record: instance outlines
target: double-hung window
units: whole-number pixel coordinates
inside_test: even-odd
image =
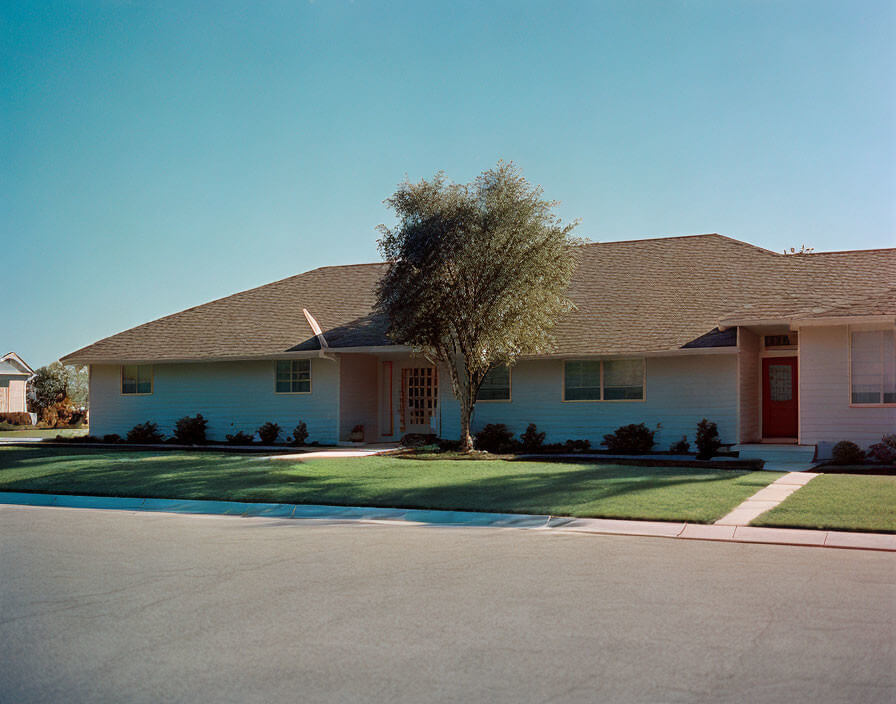
[[[310,359],[298,359],[296,360],[278,360],[276,364],[276,378],[275,389],[277,393],[310,393],[311,389]]]
[[[644,359],[620,359],[616,360],[597,360],[565,361],[564,366],[564,378],[563,401],[599,401],[644,400],[644,384],[645,372]]]
[[[851,403],[858,405],[896,404],[896,338],[896,330],[881,330],[852,331],[850,336],[851,382]]]
[[[121,367],[121,394],[134,395],[146,395],[153,393],[153,374],[151,365],[125,365]]]
[[[501,365],[490,370],[481,384],[477,398],[478,401],[511,401],[511,375],[509,367],[505,365]]]

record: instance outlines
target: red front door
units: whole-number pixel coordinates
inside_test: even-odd
[[[792,357],[763,358],[762,435],[766,438],[797,438],[798,432],[797,357]]]

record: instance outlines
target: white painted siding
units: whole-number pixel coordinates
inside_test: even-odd
[[[896,407],[851,407],[849,381],[849,340],[847,326],[832,327],[804,327],[799,330],[800,360],[799,378],[800,390],[800,442],[806,444],[850,440],[864,447],[879,441],[883,433],[896,433]]]
[[[312,394],[278,394],[274,392],[275,360],[259,361],[154,365],[154,386],[152,395],[121,395],[120,390],[120,366],[92,365],[90,376],[90,431],[97,436],[113,433],[123,436],[136,424],[149,420],[157,423],[164,434],[171,435],[178,418],[199,413],[209,420],[208,439],[224,440],[226,435],[237,431],[252,432],[268,420],[281,425],[284,440],[301,419],[308,425],[309,442],[334,443],[337,439],[339,394],[338,363],[316,357],[311,361],[312,377]]]
[[[562,442],[568,439],[589,439],[595,448],[602,443],[604,435],[625,424],[645,422],[652,429],[660,422],[662,426],[656,436],[656,449],[665,450],[685,434],[693,445],[697,423],[703,418],[716,422],[723,442],[737,442],[738,417],[737,355],[721,354],[646,359],[646,400],[642,402],[562,402],[562,360],[525,361],[512,368],[512,402],[477,402],[474,413],[473,430],[478,430],[488,423],[504,423],[518,436],[531,422],[547,434],[546,442]],[[459,436],[458,404],[451,393],[449,384],[442,385],[440,407],[443,437],[452,438]]]

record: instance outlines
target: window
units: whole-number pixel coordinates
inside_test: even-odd
[[[588,361],[565,361],[564,374],[564,401],[585,401],[644,400],[644,380],[645,368],[643,359],[624,359],[622,360]]]
[[[894,342],[895,330],[872,330],[851,332],[851,403],[856,404],[896,404],[896,342]]]
[[[276,366],[276,393],[311,393],[311,383],[310,360],[306,359],[298,360],[278,360]]]
[[[480,388],[477,401],[509,401],[511,398],[511,390],[510,369],[505,364],[491,369],[486,376]]]
[[[151,365],[125,365],[121,367],[121,394],[151,394],[153,391],[153,377]]]

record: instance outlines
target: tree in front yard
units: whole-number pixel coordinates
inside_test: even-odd
[[[86,407],[88,402],[88,376],[87,367],[67,366],[57,361],[37,369],[34,377],[28,383],[28,401],[30,410],[37,413],[41,419],[53,425],[60,421],[64,422],[68,420],[76,409]]]
[[[577,239],[571,236],[577,222],[563,224],[553,211],[556,203],[542,198],[542,189],[529,183],[514,164],[501,162],[469,184],[448,183],[441,172],[429,180],[403,183],[385,203],[395,211],[398,221],[394,227],[380,226],[379,249],[391,266],[379,284],[377,309],[388,317],[390,339],[420,351],[432,362],[447,368],[455,395],[460,403],[461,447],[468,452],[473,446],[469,423],[480,387],[489,371],[501,365],[510,365],[522,355],[544,354],[553,348],[551,330],[560,315],[574,308],[566,292],[576,264]]]

